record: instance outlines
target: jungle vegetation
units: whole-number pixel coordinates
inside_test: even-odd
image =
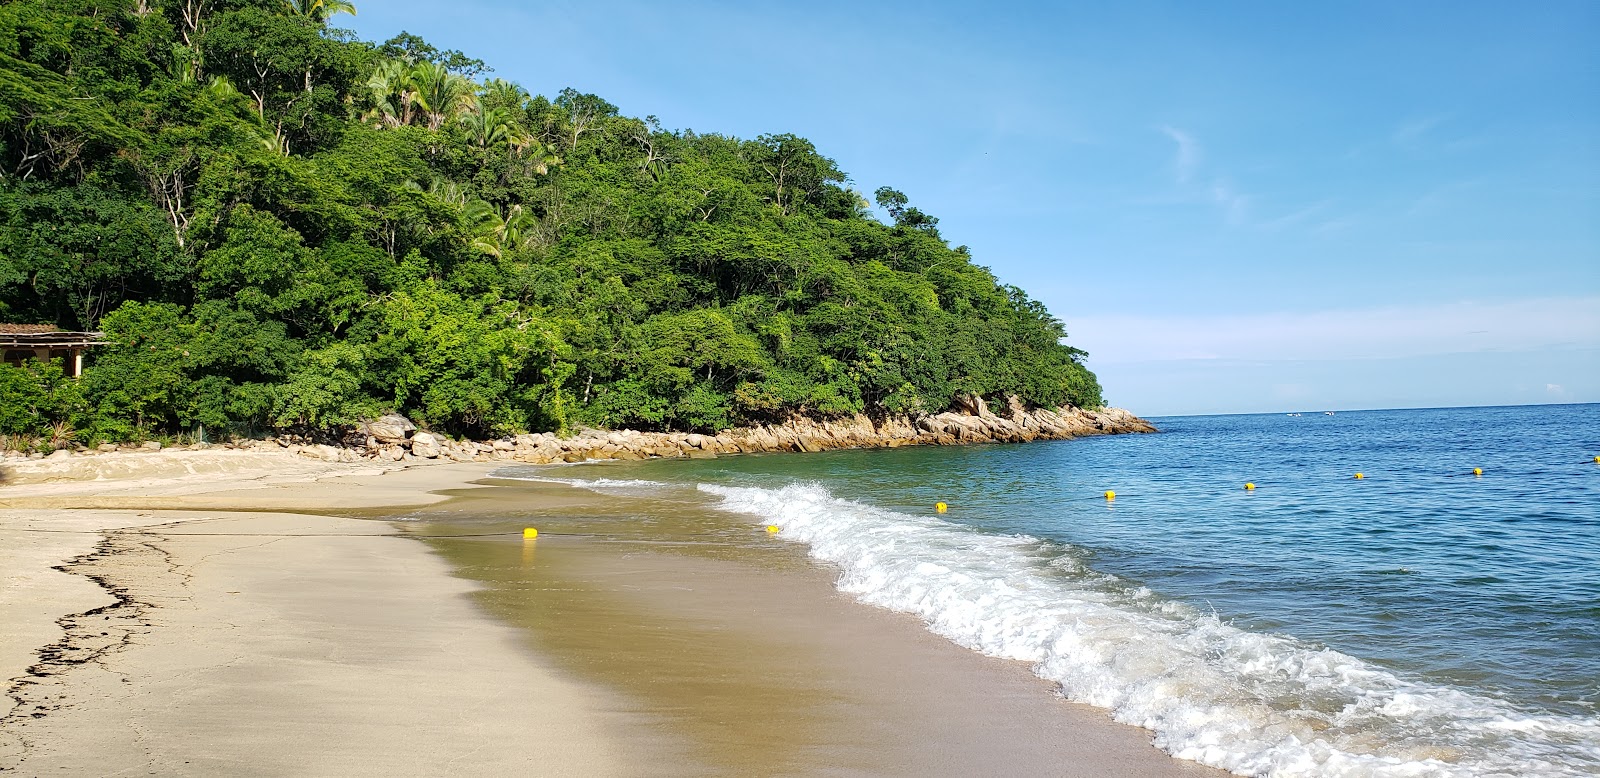
[[[122,440],[205,427],[239,434],[289,428],[333,428],[394,409],[437,431],[479,437],[590,426],[703,431],[788,417],[939,412],[961,394],[1017,395],[1036,405],[1100,406],[1100,388],[1052,313],[942,239],[935,219],[886,186],[872,195],[893,223],[882,223],[842,170],[804,138],[785,133],[746,138],[665,128],[655,117],[631,118],[600,97],[567,87],[546,98],[500,78],[482,61],[405,34],[375,45],[329,25],[356,8],[337,0],[9,0],[0,5],[0,321],[103,331],[113,344],[92,351],[82,380],[64,379],[58,366],[0,367],[0,434],[49,434],[59,440]]]

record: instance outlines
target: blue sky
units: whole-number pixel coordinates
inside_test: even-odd
[[[488,61],[497,75],[549,96],[567,85],[603,96],[633,116],[657,115],[666,126],[750,137],[766,132],[801,133],[836,160],[862,192],[894,185],[1003,280],[1026,288],[1067,323],[1071,343],[1087,350],[1111,402],[1148,414],[1600,401],[1600,2],[1192,3],[1018,4],[1004,8],[942,3],[660,3],[371,0],[335,22],[375,41],[405,30]]]

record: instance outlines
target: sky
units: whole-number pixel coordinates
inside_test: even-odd
[[[631,116],[657,115],[665,127],[739,136],[793,131],[836,160],[860,192],[893,185],[1004,282],[1024,287],[1066,323],[1070,344],[1086,350],[1110,403],[1151,415],[1600,401],[1600,2],[1354,2],[1315,4],[1271,2],[966,3],[671,3],[370,0],[334,22],[376,42],[405,30],[487,61],[499,76],[547,97],[568,86],[600,95]]]

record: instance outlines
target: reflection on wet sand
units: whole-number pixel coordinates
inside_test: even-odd
[[[1108,722],[1102,713],[1062,701],[1020,664],[984,658],[930,635],[913,619],[856,604],[833,590],[831,573],[807,561],[803,548],[767,535],[764,528],[710,509],[706,497],[684,486],[641,497],[596,494],[561,484],[489,480],[500,488],[459,491],[448,502],[406,512],[404,528],[425,540],[464,577],[486,584],[475,596],[488,612],[521,628],[535,651],[577,677],[624,693],[656,727],[652,735],[688,744],[689,759],[663,760],[651,773],[813,774],[1011,773],[1105,775],[1217,774],[1191,764],[1176,762],[1148,746],[1148,733]],[[539,528],[536,541],[520,537],[527,526]]]

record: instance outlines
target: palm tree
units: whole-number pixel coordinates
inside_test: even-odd
[[[355,5],[345,0],[283,0],[291,13],[324,25],[330,17],[339,13],[347,13],[353,16],[357,13]]]
[[[383,127],[395,127],[409,124],[413,117],[415,103],[411,88],[410,69],[402,60],[389,59],[379,62],[366,83],[369,99],[373,107],[363,115],[363,120],[372,121]]]
[[[562,164],[561,158],[556,155],[545,145],[539,142],[530,135],[523,134],[510,141],[513,153],[518,158],[522,160],[526,170],[542,175],[548,174],[551,167]]]
[[[458,121],[467,130],[469,139],[476,145],[485,150],[508,143],[513,135],[520,131],[511,124],[505,111],[497,108],[487,108],[482,97],[474,96],[470,102],[468,109],[459,116]]]
[[[503,214],[495,209],[493,205],[481,200],[474,200],[465,207],[463,214],[471,234],[468,245],[481,253],[501,259],[505,250],[525,247],[533,238],[527,231],[533,226],[532,218],[520,204],[509,205]]]
[[[445,178],[433,178],[426,189],[414,180],[409,180],[404,183],[405,188],[412,191],[425,193],[443,202],[459,207],[465,207],[467,203],[466,195],[457,183]]]
[[[410,84],[414,101],[426,119],[426,127],[431,130],[437,130],[448,120],[470,109],[474,91],[472,82],[462,76],[451,72],[444,66],[428,61],[421,61],[410,68]]]
[[[480,94],[486,103],[496,108],[513,109],[522,109],[530,99],[530,95],[520,86],[512,82],[497,78],[493,78],[484,82],[480,90]]]

